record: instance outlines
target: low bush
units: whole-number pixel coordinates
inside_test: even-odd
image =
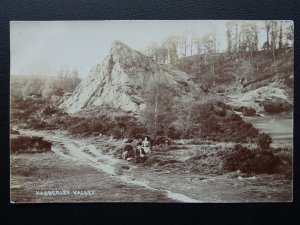
[[[163,145],[155,145],[152,147],[152,151],[155,152],[166,152],[172,149],[174,146],[172,146],[161,144]]]
[[[44,121],[38,120],[40,119],[31,118],[27,120],[27,127],[30,128],[36,129],[39,130],[43,130],[47,128],[49,129],[52,128],[54,129],[55,127],[48,126],[50,125]]]
[[[48,116],[59,112],[59,110],[51,107],[47,107],[42,111],[43,115],[44,115]]]
[[[130,138],[139,139],[145,137],[148,132],[147,128],[143,125],[138,123],[136,124],[131,126],[127,128],[128,132],[125,134]]]
[[[241,121],[242,119],[240,116],[234,113],[231,113],[228,118],[229,121]]]
[[[180,139],[181,135],[181,132],[177,130],[174,126],[172,126],[168,127],[168,129],[166,135],[171,139]]]
[[[31,113],[30,111],[26,110],[20,110],[12,109],[10,115],[12,120],[23,120],[24,118],[28,118]]]
[[[269,149],[272,142],[272,138],[268,135],[264,133],[260,134],[259,133],[258,139],[258,143],[259,147],[263,150]]]
[[[251,150],[241,145],[235,145],[233,149],[229,151],[223,152],[221,157],[223,161],[223,169],[230,171],[234,171],[239,170],[245,173],[267,173],[269,174],[278,172],[280,164],[280,159],[277,155],[276,157],[273,152],[269,150],[251,149]]]
[[[187,131],[182,134],[181,138],[189,139],[194,138],[198,138],[215,141],[227,141],[243,143],[251,142],[255,142],[259,133],[257,129],[253,127],[250,123],[243,121],[241,117],[234,112],[231,107],[217,100],[213,100],[200,105],[197,107],[195,117],[193,121],[193,126]],[[250,115],[255,112],[248,110]],[[243,110],[242,108],[237,110]]]
[[[170,142],[170,138],[169,138],[165,136],[157,136],[152,142],[153,145],[160,145],[169,144]]]
[[[165,160],[158,162],[158,166],[165,166],[170,164],[181,163],[177,160],[169,159],[171,160]]]
[[[265,112],[272,114],[274,114],[284,112],[288,112],[292,111],[293,107],[289,102],[277,100],[275,102],[275,100],[273,101],[266,101],[262,103],[264,108]]]
[[[243,111],[243,115],[246,116],[255,116],[256,114],[256,110],[252,108],[247,108],[247,109]]]
[[[293,161],[292,154],[291,155],[292,150],[287,148],[275,148],[277,149],[272,149],[272,150],[276,156],[277,156],[285,163],[283,164],[287,164],[292,165]]]
[[[146,158],[143,162],[143,166],[150,166],[157,165],[162,162],[161,157],[157,156],[154,156],[150,155],[150,156]]]
[[[136,120],[136,118],[128,116],[124,116],[112,117],[104,115],[99,115],[101,116],[87,118],[81,117],[77,117],[69,118],[68,126],[65,127],[73,134],[78,135],[92,135],[96,133],[101,134],[112,136],[117,139],[128,138],[134,139],[141,138],[147,135],[147,128],[141,123]]]
[[[19,136],[19,137],[11,139],[11,152],[14,153],[37,153],[49,151],[51,150],[51,145],[53,145],[49,142],[42,139],[44,138],[40,137],[33,137],[23,136]]]

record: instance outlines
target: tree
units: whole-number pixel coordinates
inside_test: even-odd
[[[283,46],[283,29],[282,31],[283,27],[283,21],[280,21],[279,36],[278,44],[278,48],[281,49]]]
[[[277,47],[276,46],[278,34],[277,25],[277,21],[270,21],[271,31],[271,42],[270,46],[272,51],[273,58],[273,62],[275,62],[276,58],[275,55],[275,51]]]
[[[210,34],[212,39],[213,51],[213,53],[216,53],[217,51],[217,45],[216,34],[214,26],[213,28],[212,26]]]
[[[25,97],[35,95],[41,95],[43,89],[44,83],[41,79],[33,77],[33,78],[28,79],[22,90],[22,94],[24,98]]]
[[[278,35],[277,25],[277,21],[270,21],[271,29],[271,49],[274,50],[276,49],[276,46]]]
[[[238,25],[238,23],[234,21],[233,20],[234,31],[235,29],[234,36],[234,43],[233,48],[234,52],[237,52],[238,51],[238,47],[239,41],[238,42],[239,38]]]
[[[198,42],[199,38],[198,38],[197,34],[196,34],[192,32],[191,34],[190,41],[190,54],[192,57],[193,53],[193,48],[196,44],[197,50],[198,52]]]
[[[81,80],[79,77],[77,70],[73,70],[71,73],[70,80],[70,91],[72,91],[77,87]]]
[[[168,86],[161,80],[158,78],[148,82],[143,94],[143,98],[146,106],[142,113],[145,119],[148,129],[155,133],[159,130],[159,127],[168,127],[174,119],[174,115],[172,114],[173,100],[174,93],[172,91],[169,86]]]
[[[253,51],[257,51],[258,49],[258,35],[259,31],[258,27],[255,22],[251,22],[253,21],[249,22],[243,22],[241,25],[240,33],[241,41],[239,44],[239,51],[243,53],[244,53],[244,59],[246,59],[246,52],[250,52],[249,59],[250,62],[252,62],[252,57]]]
[[[151,57],[157,62],[158,60],[158,47],[156,42],[153,42],[151,43],[147,46],[145,50],[145,54]]]
[[[187,135],[188,135],[188,131],[193,127],[194,123],[193,118],[194,113],[195,115],[194,109],[195,103],[196,105],[196,101],[193,97],[189,96],[184,96],[180,97],[175,100],[175,104],[173,106],[173,111],[176,111],[176,120],[177,128],[182,132],[180,133],[184,133]]]
[[[54,78],[52,79],[47,81],[44,86],[43,88],[42,95],[44,98],[48,98],[52,96],[54,91],[55,91],[56,88],[57,90],[57,86],[58,82],[56,78]]]
[[[61,69],[58,74],[56,84],[54,85],[56,89],[60,89],[66,92],[73,92],[73,91],[78,85],[80,81],[77,70],[73,70],[71,73],[68,69]]]
[[[164,47],[158,47],[157,50],[157,61],[160,63],[166,63],[166,62],[168,58],[168,49]]]
[[[187,34],[184,34],[184,35],[180,37],[180,43],[182,50],[183,48],[183,54],[185,58],[187,55],[187,50],[190,45],[188,41],[188,39]]]
[[[270,20],[266,20],[265,23],[266,36],[267,36],[266,48],[268,51],[270,47],[269,34],[271,26],[271,21]]]
[[[289,46],[289,42],[291,42],[292,47],[293,46],[294,38],[294,27],[292,22],[288,21],[287,22],[287,26],[285,34],[286,40],[286,45]]]
[[[226,29],[227,45],[227,52],[232,52],[232,47],[233,49],[232,42],[232,35],[233,29],[231,21],[228,21],[226,24]]]
[[[205,34],[202,38],[201,41],[204,51],[204,53],[215,53],[215,47],[214,38],[212,34],[213,33],[209,33]]]
[[[195,46],[196,44],[197,53],[198,55],[201,54],[201,53],[203,49],[202,50],[202,45],[201,38],[197,37],[194,41]]]
[[[162,46],[168,50],[169,62],[172,64],[174,64],[178,58],[177,49],[180,43],[180,37],[176,36],[170,36],[164,41]]]
[[[258,45],[259,39],[258,37],[259,33],[259,29],[255,22],[251,22],[250,24],[250,28],[252,31],[252,39],[253,39],[252,43],[253,43],[252,47],[251,47],[253,51],[258,51]]]

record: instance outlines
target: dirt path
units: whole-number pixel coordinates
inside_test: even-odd
[[[127,167],[128,163],[126,161],[117,159],[107,154],[104,154],[92,144],[86,142],[81,140],[75,140],[59,134],[51,134],[48,132],[21,130],[20,133],[28,136],[39,136],[44,137],[44,139],[52,142],[52,151],[63,160],[68,162],[72,161],[78,164],[89,166],[101,172],[103,176],[109,177],[116,182],[121,182],[123,185],[132,187],[132,192],[135,193],[135,188],[144,189],[145,192],[156,193],[160,198],[156,197],[152,199],[147,198],[143,199],[139,199],[139,201],[155,201],[161,202],[168,200],[168,201],[191,202],[199,202],[199,200],[194,199],[182,194],[154,187],[150,184],[148,180],[140,179],[136,179],[130,171],[132,167]],[[131,198],[124,200],[127,201],[132,201],[132,195]],[[123,166],[126,166],[126,171],[124,171]],[[113,197],[111,201],[114,201]]]
[[[249,177],[245,177],[241,174],[208,175],[195,174],[180,167],[165,169],[157,167],[147,167],[137,166],[126,161],[117,159],[111,155],[102,151],[101,147],[107,143],[95,144],[95,139],[75,139],[66,134],[40,131],[21,130],[21,134],[32,136],[41,136],[53,143],[52,152],[39,154],[28,154],[12,155],[12,199],[16,202],[77,202],[81,201],[92,202],[114,201],[125,202],[209,202],[261,202],[290,201],[292,194],[291,182],[278,175],[260,175]],[[95,190],[95,196],[53,196],[35,196],[35,190],[55,190],[59,189],[74,190],[74,188],[78,190]]]

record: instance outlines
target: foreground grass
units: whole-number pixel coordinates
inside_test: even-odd
[[[71,136],[67,136],[63,139],[58,139],[54,146],[61,148],[61,153],[67,157],[56,156],[53,152],[33,154],[11,154],[12,170],[12,200],[18,202],[74,202],[130,201],[168,202],[173,200],[167,198],[165,190],[183,194],[199,201],[209,202],[282,201],[290,201],[292,196],[292,184],[290,179],[286,179],[284,175],[276,174],[249,174],[238,171],[228,172],[219,168],[218,153],[225,145],[224,143],[219,144],[215,143],[179,145],[160,146],[159,150],[155,149],[144,163],[137,164],[119,159],[121,165],[127,165],[116,169],[116,176],[111,176],[98,169],[97,165],[89,164],[87,160],[90,157],[96,157],[81,149],[87,157],[80,159],[72,158],[72,149],[67,150],[69,142],[79,142],[84,146],[95,146],[97,151],[113,156],[117,153],[117,149],[122,145],[123,141],[104,137],[99,138],[95,137],[75,139]],[[35,190],[96,190],[97,196],[35,196]],[[130,176],[137,183],[132,185],[120,180],[117,176]],[[155,190],[139,186],[139,182],[145,182]]]
[[[125,184],[119,180],[104,173],[94,168],[79,162],[72,161],[61,158],[52,152],[33,154],[11,154],[11,201],[16,203],[35,202],[106,202],[110,201],[119,202],[133,202],[137,201],[156,202],[169,202],[173,200],[167,198],[163,193],[146,189],[138,186]],[[95,195],[87,196],[76,196],[71,194],[64,196],[37,196],[35,191],[47,191],[50,190],[70,190],[68,191],[79,190],[86,191],[91,190],[95,191]]]

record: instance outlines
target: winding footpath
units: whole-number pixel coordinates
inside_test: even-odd
[[[46,140],[50,141],[52,144],[51,150],[59,156],[64,158],[68,160],[74,160],[72,161],[83,163],[99,170],[112,177],[120,180],[126,184],[140,186],[149,190],[156,191],[161,193],[172,200],[180,202],[191,202],[196,203],[201,201],[191,198],[185,195],[180,193],[176,193],[169,190],[164,190],[152,187],[150,183],[146,180],[138,180],[130,175],[125,175],[117,173],[126,162],[122,160],[117,159],[109,155],[103,153],[94,145],[86,142],[82,140],[75,140],[70,138],[65,135],[59,134],[55,134],[52,132],[41,131],[25,130],[18,130],[22,135],[43,137]]]

